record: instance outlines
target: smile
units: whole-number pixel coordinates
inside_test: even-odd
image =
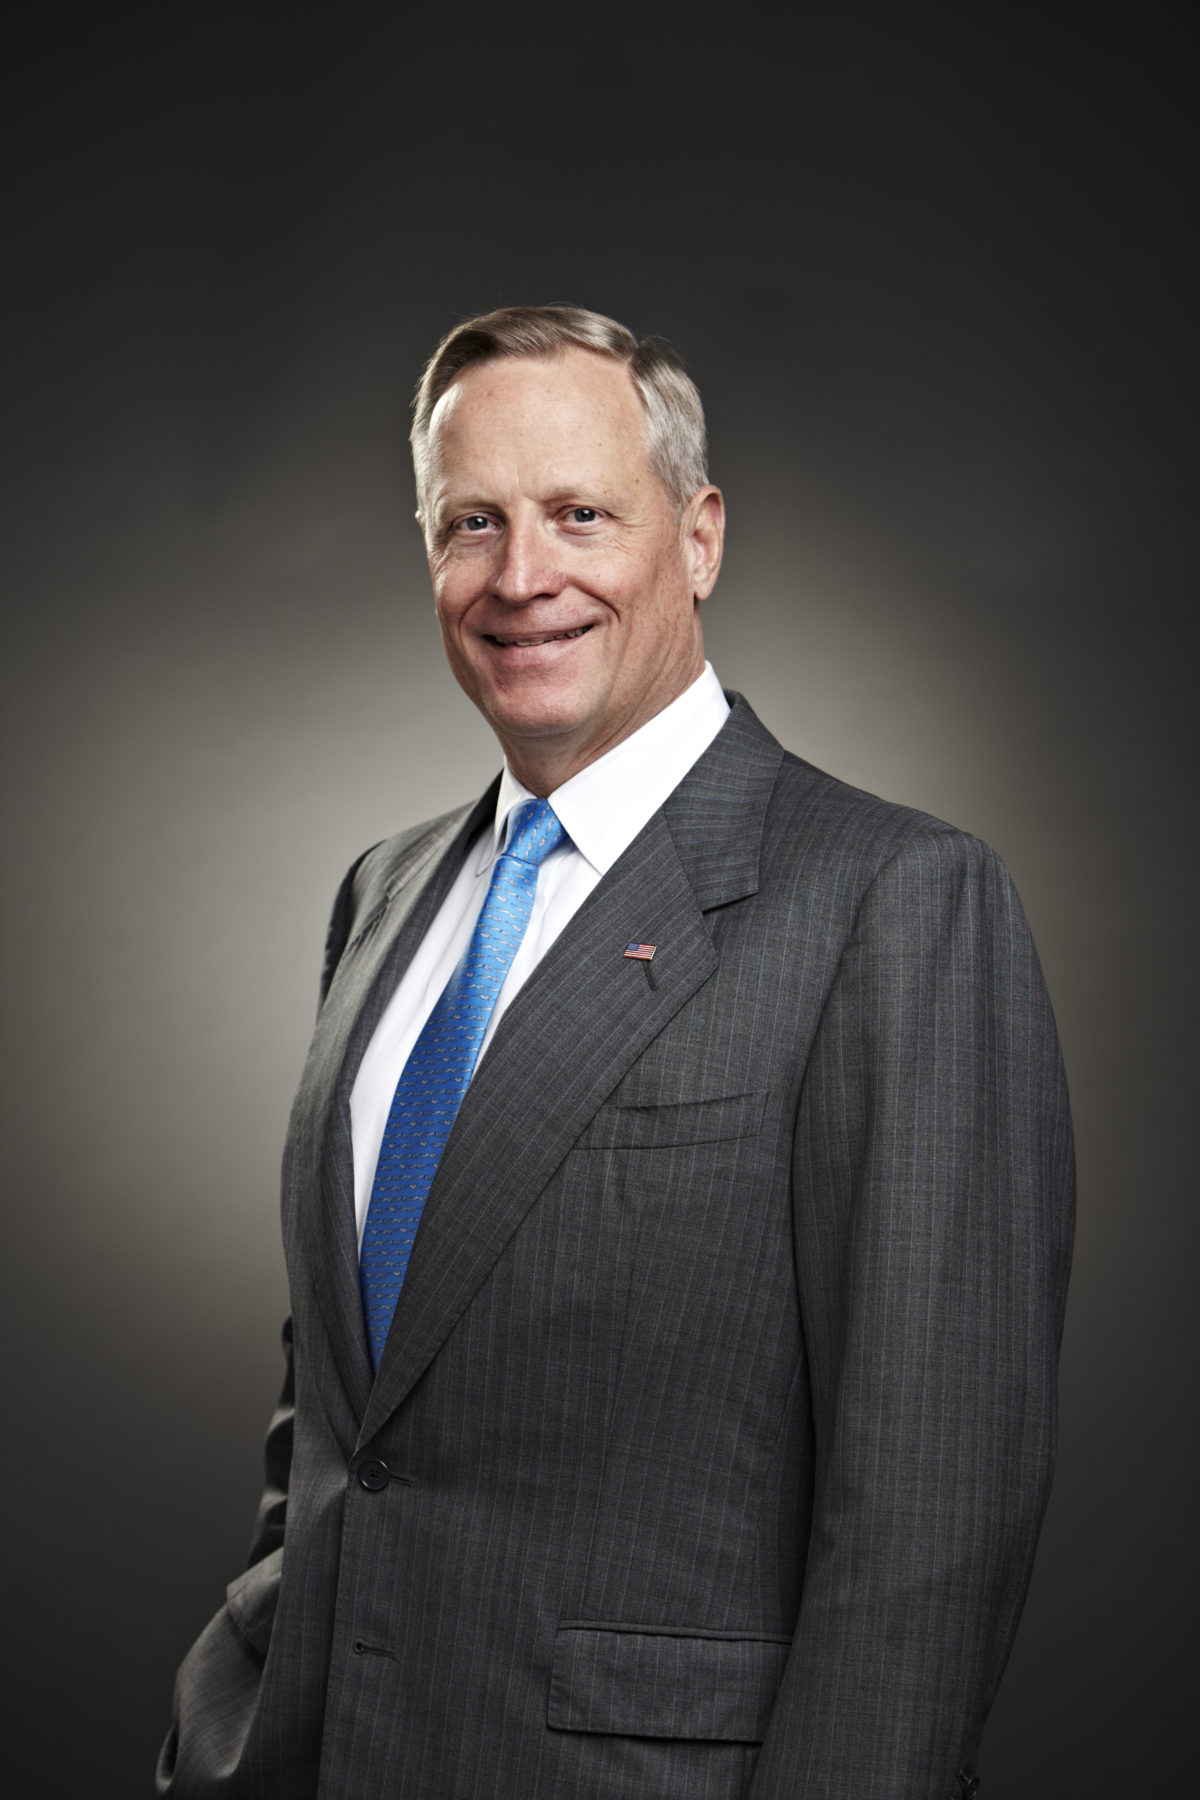
[[[489,640],[502,647],[538,647],[548,643],[578,638],[591,629],[590,623],[564,631],[519,638],[488,634]]]

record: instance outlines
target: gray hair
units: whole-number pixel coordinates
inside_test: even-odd
[[[420,515],[423,511],[428,468],[428,443],[431,415],[455,377],[470,365],[506,358],[559,356],[575,347],[610,357],[627,367],[645,414],[647,461],[680,514],[695,492],[707,483],[707,447],[704,415],[699,392],[672,347],[657,339],[640,340],[612,318],[567,304],[506,307],[469,319],[452,330],[440,343],[425,368],[415,394],[411,439]]]

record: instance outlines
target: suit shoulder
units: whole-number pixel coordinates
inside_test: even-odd
[[[474,809],[469,804],[404,830],[372,846],[357,857],[343,878],[334,901],[327,931],[319,996],[322,1004],[344,950],[386,904],[396,886],[410,872],[449,846]]]
[[[469,803],[434,818],[404,829],[380,842],[361,854],[351,866],[343,883],[350,883],[357,915],[364,918],[385,902],[397,881],[426,856],[447,847],[473,811],[473,803]]]
[[[885,799],[840,780],[790,752],[785,752],[768,812],[766,837],[784,861],[814,862],[841,880],[851,868],[861,892],[891,863],[918,865],[923,855],[934,853],[941,862],[967,873],[982,868],[1004,871],[999,857],[987,843],[960,828],[919,809]]]

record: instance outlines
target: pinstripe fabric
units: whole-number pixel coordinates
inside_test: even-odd
[[[269,1484],[250,1566],[182,1668],[159,1788],[178,1797],[319,1800],[683,1800],[948,1800],[974,1750],[1020,1611],[1051,1470],[1056,1359],[1071,1226],[1071,1137],[1053,1024],[1026,927],[1004,871],[987,848],[944,825],[853,791],[786,755],[738,701],[724,731],[560,936],[505,1017],[472,1082],[430,1193],[376,1383],[371,1385],[357,1306],[347,1097],[366,1040],[482,813],[456,814],[379,847],[361,862],[339,902],[344,928],[288,1137],[283,1220],[294,1309],[294,1384],[272,1426]],[[355,1473],[369,1453],[395,1477],[369,1490]],[[658,945],[652,964],[622,958],[631,939]]]

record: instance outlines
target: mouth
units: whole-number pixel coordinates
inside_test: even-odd
[[[577,639],[582,636],[592,628],[589,623],[582,626],[561,631],[520,637],[495,634],[485,634],[489,641],[501,647],[510,648],[532,648],[555,642]]]

